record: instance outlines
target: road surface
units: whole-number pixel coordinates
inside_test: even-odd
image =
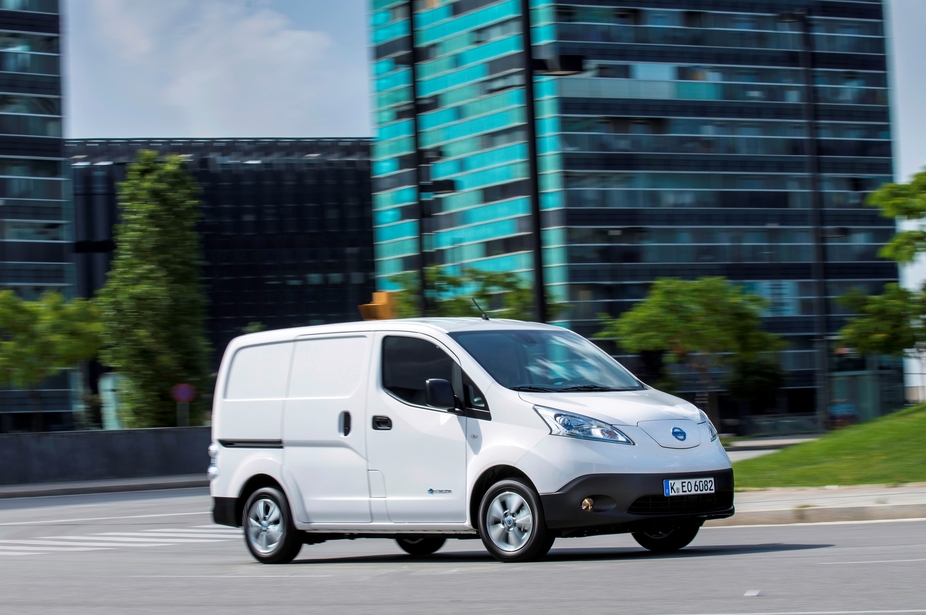
[[[491,559],[478,541],[451,541],[430,560],[413,560],[388,540],[339,541],[304,547],[295,563],[283,566],[257,565],[246,551],[240,531],[212,525],[206,489],[0,500],[0,611],[13,614],[204,613],[368,613],[376,615],[430,613],[577,614],[618,613],[649,615],[722,613],[832,615],[874,613],[926,613],[926,520],[703,529],[693,545],[678,554],[658,557],[643,550],[627,535],[558,541],[545,561],[526,564],[500,564]]]

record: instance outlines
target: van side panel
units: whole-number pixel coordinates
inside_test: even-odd
[[[242,347],[235,352],[224,383],[224,391],[215,391],[222,396],[220,410],[216,419],[214,438],[223,444],[230,442],[232,446],[241,441],[251,442],[280,443],[282,439],[282,423],[283,409],[293,348],[293,342],[286,342]]]
[[[366,389],[371,339],[369,333],[354,333],[347,335],[331,335],[302,338],[296,341],[283,425],[284,474],[293,494],[301,500],[303,515],[294,509],[298,521],[310,523],[342,522],[347,523],[371,523],[366,452]]]

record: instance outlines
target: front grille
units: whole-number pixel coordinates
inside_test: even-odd
[[[634,501],[628,510],[629,514],[649,515],[691,514],[717,512],[729,509],[733,504],[733,491],[721,491],[713,494],[695,494],[683,496],[667,497],[663,495],[653,495],[643,496]]]

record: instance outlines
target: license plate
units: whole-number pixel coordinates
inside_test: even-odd
[[[715,490],[713,478],[695,478],[691,479],[664,480],[664,495],[667,497],[697,494],[714,493]]]

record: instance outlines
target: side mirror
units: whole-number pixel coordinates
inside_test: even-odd
[[[455,397],[451,385],[447,380],[434,378],[426,380],[426,395],[427,405],[436,408],[444,410],[451,411],[455,409]]]

